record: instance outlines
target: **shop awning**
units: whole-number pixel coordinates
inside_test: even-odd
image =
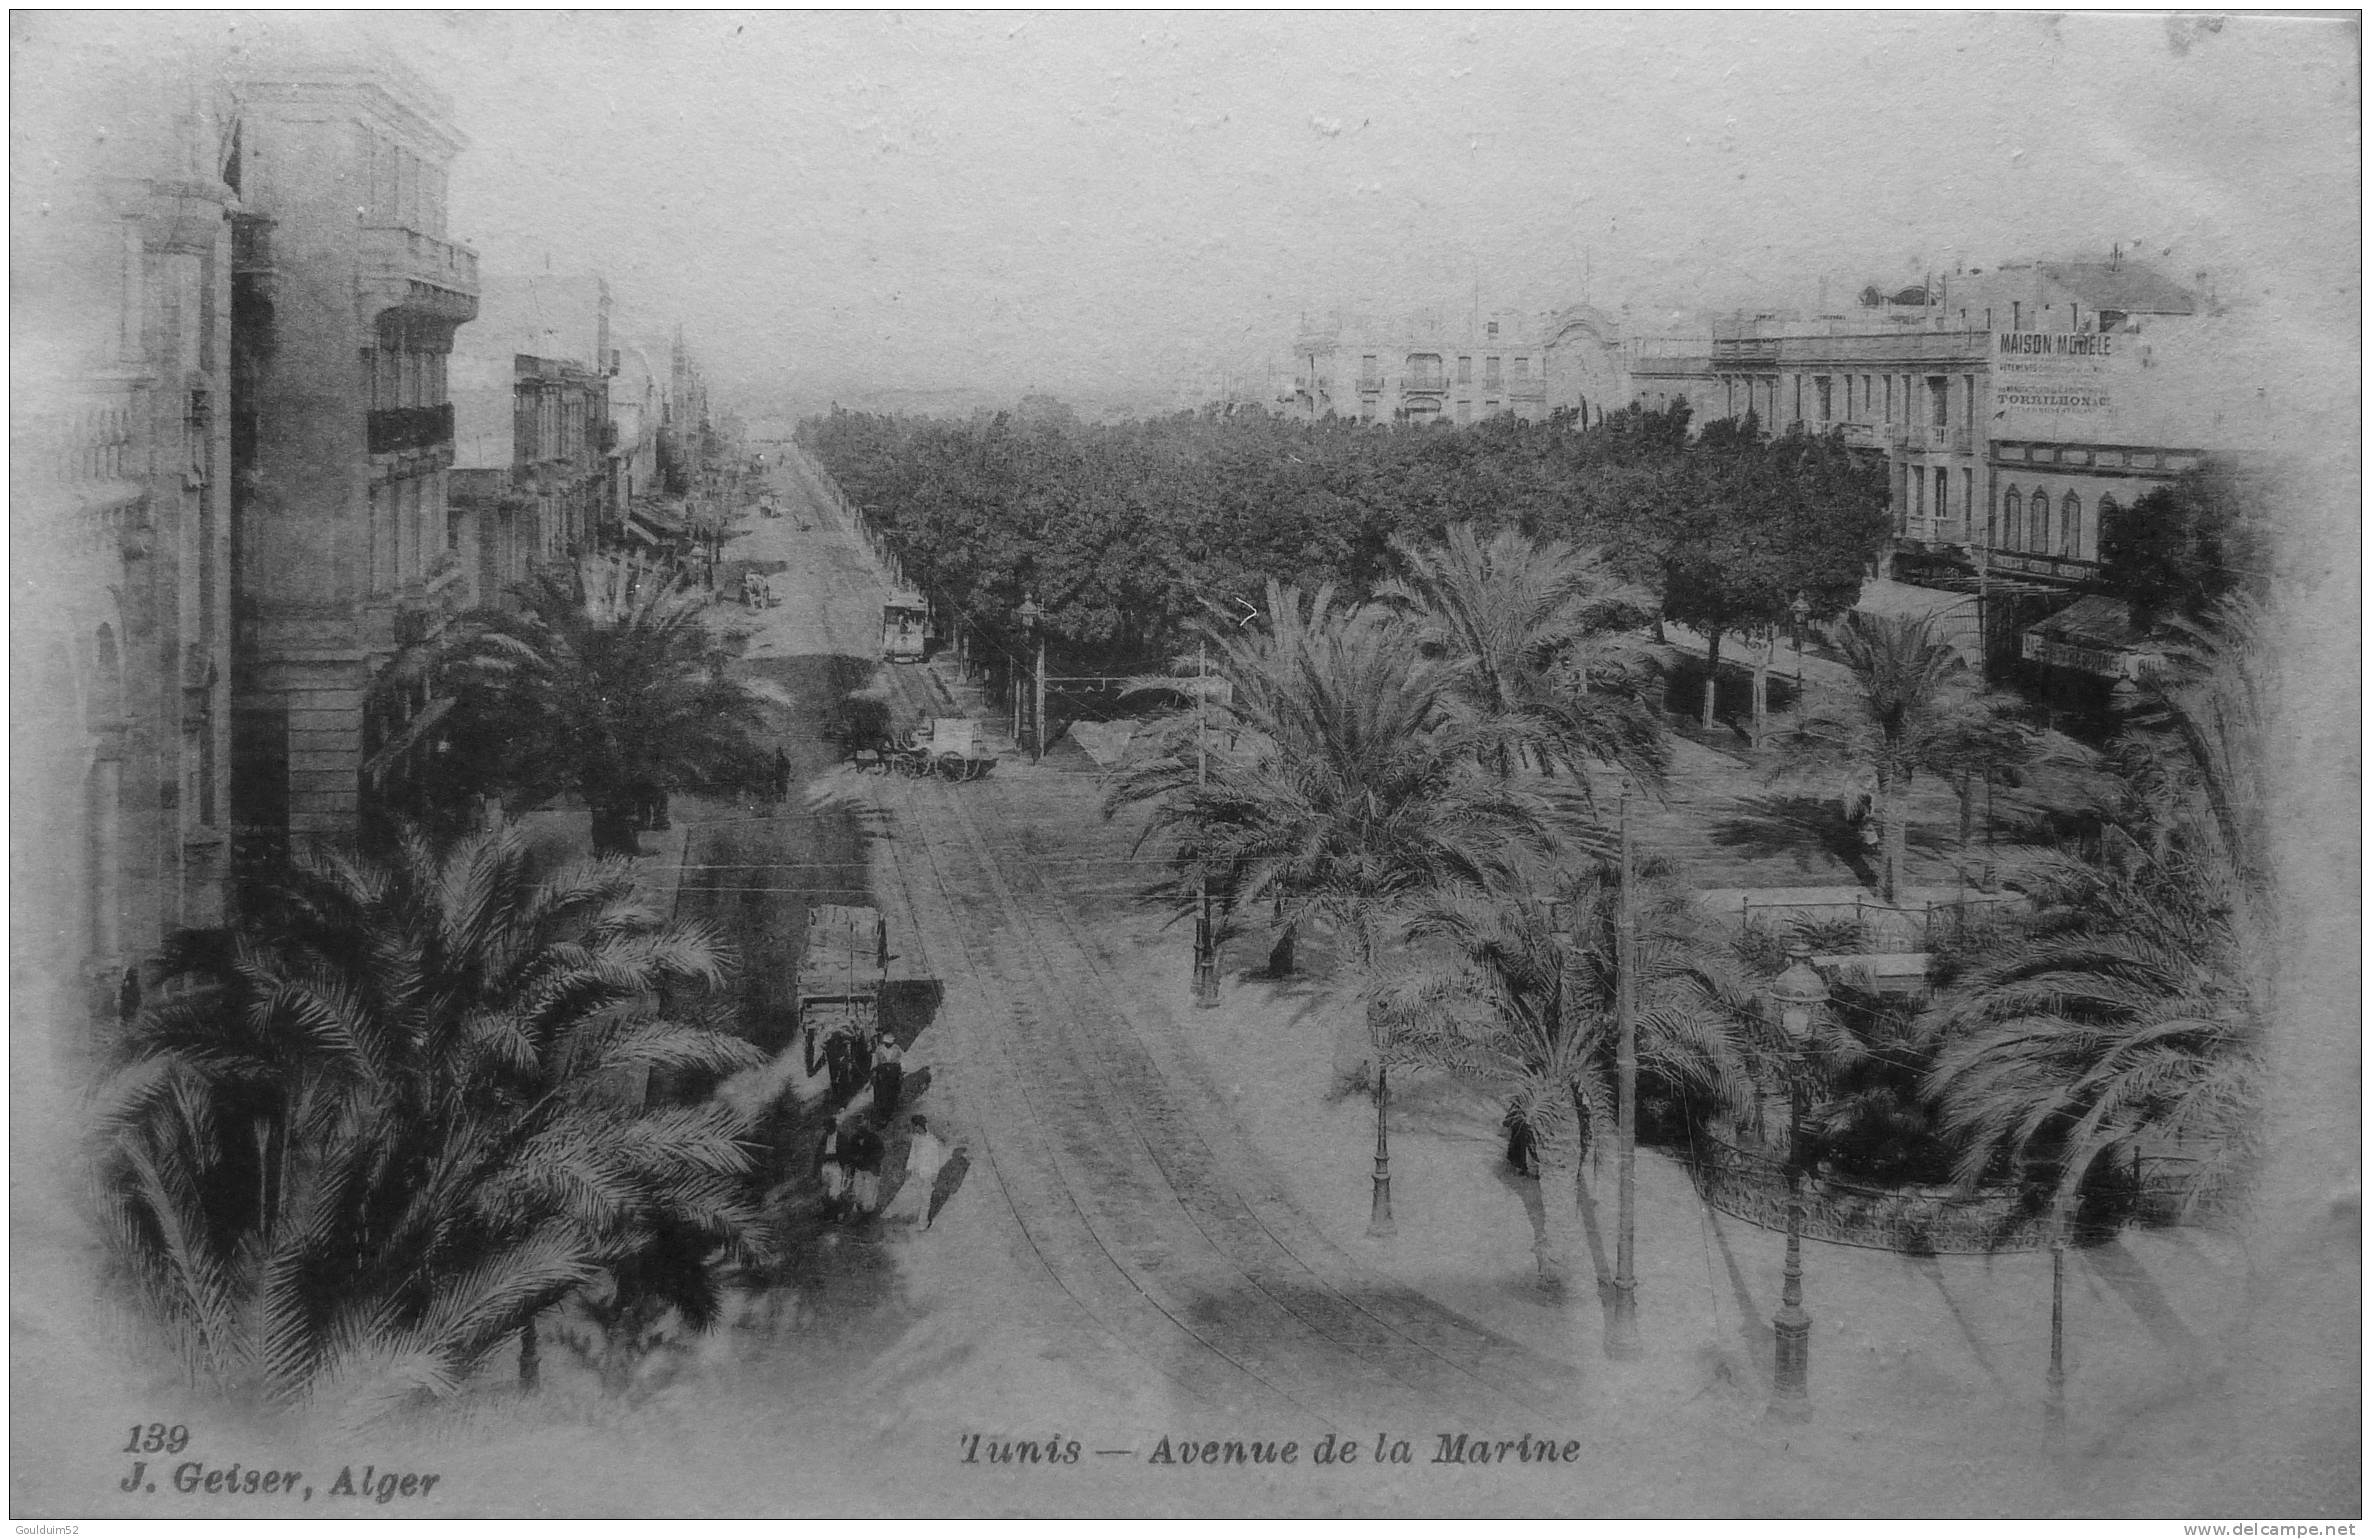
[[[2086,596],[2025,630],[2022,640],[2022,655],[2028,660],[2116,679],[2141,679],[2161,662],[2161,657],[2146,645],[2146,636],[2131,623],[2128,605],[2122,600],[2099,595]]]
[[[667,529],[652,522],[646,515],[638,511],[629,513],[624,520],[625,537],[653,547],[662,547],[681,539],[680,532]]]

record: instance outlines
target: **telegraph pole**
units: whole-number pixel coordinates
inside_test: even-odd
[[[1617,1359],[1635,1357],[1639,1350],[1636,1322],[1636,1281],[1634,1269],[1635,1211],[1635,1126],[1637,1083],[1634,869],[1626,783],[1619,802],[1620,860],[1616,937],[1617,1095],[1616,1142],[1618,1205],[1616,1270],[1606,1334],[1607,1354]]]

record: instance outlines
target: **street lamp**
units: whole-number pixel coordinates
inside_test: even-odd
[[[1788,606],[1793,628],[1793,644],[1796,655],[1795,679],[1798,716],[1806,714],[1804,650],[1804,630],[1812,612],[1812,607],[1806,595],[1799,591]]]
[[[1216,936],[1207,866],[1198,864],[1197,897],[1193,961],[1193,996],[1196,1006],[1206,1008],[1218,1005],[1220,986]],[[1207,706],[1209,687],[1206,640],[1197,645],[1196,724],[1197,760],[1197,791],[1207,787]]]
[[[2054,1445],[2065,1427],[2064,1303],[2065,1231],[2063,1222],[2054,1217],[2050,1247],[2051,1261],[2051,1312],[2049,1361],[2046,1377],[2045,1428]]]
[[[1789,965],[1770,986],[1769,994],[1788,1046],[1789,1108],[1787,1236],[1782,1303],[1773,1320],[1776,1342],[1774,1382],[1767,1414],[1772,1421],[1801,1422],[1810,1419],[1812,1407],[1808,1396],[1808,1341],[1811,1319],[1802,1307],[1801,1233],[1803,1224],[1804,1083],[1814,1018],[1831,997],[1825,981],[1811,962],[1808,948],[1799,942],[1789,948]]]
[[[1036,604],[1032,596],[1026,595],[1017,615],[1036,640],[1033,747],[1032,763],[1041,762],[1045,748],[1044,710],[1045,706],[1045,645],[1042,624],[1046,611]]]

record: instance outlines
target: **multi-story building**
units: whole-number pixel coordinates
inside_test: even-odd
[[[1767,432],[1839,430],[1849,446],[1886,459],[1896,537],[1885,558],[1888,578],[1863,603],[1933,614],[1953,639],[1996,660],[2018,656],[2022,627],[2093,585],[2102,514],[2197,463],[2203,439],[2171,426],[2161,406],[2175,393],[2165,364],[2188,348],[2200,306],[2192,294],[2141,265],[2117,260],[2107,263],[2027,263],[1940,279],[1890,297],[1871,294],[1855,316],[1738,319],[1706,336],[1635,344],[1628,366],[1636,399],[1653,406],[1687,398],[1699,421],[1754,414]]]
[[[74,1064],[158,982],[153,964],[173,933],[226,922],[231,651],[229,436],[232,225],[241,179],[241,122],[228,94],[158,57],[153,69],[119,51],[84,50],[73,69],[28,68],[17,82],[11,449],[12,994],[16,1015]],[[74,22],[31,20],[19,43],[67,45]]]
[[[234,675],[234,816],[244,851],[267,855],[291,834],[336,834],[354,829],[360,802],[367,690],[375,670],[403,644],[425,637],[470,598],[465,532],[447,504],[453,420],[445,386],[455,331],[477,314],[477,257],[446,231],[446,169],[461,147],[447,99],[399,63],[304,60],[254,64],[241,83],[243,180],[232,325],[235,576],[238,612]]]
[[[613,350],[608,392],[611,447],[608,452],[608,497],[603,516],[604,544],[624,537],[624,523],[638,499],[658,491],[658,436],[665,413],[664,380],[653,362],[653,348],[628,339]]]
[[[488,278],[482,283],[479,315],[455,345],[449,368],[455,428],[450,494],[463,535],[475,600],[498,604],[537,567],[581,557],[595,548],[604,522],[613,522],[609,380],[615,354],[610,346],[610,294],[599,277]]]
[[[702,495],[714,471],[714,427],[704,378],[679,326],[671,344],[669,379],[659,437],[659,462],[663,495],[684,497]]]
[[[1451,322],[1434,313],[1421,312],[1397,323],[1343,315],[1305,328],[1295,337],[1293,373],[1288,387],[1278,390],[1278,404],[1289,414],[1309,421],[1331,415],[1368,421],[1471,422],[1502,414],[1543,422],[1557,404],[1578,405],[1578,400],[1551,403],[1550,341],[1540,324],[1519,325],[1512,317],[1478,317],[1468,322]],[[1599,341],[1604,323],[1586,312],[1561,312],[1554,338],[1567,351],[1564,371],[1577,395],[1584,381],[1605,380],[1604,390],[1617,388],[1605,366],[1581,363],[1582,351]]]

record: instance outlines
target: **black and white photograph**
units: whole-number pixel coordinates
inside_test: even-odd
[[[15,10],[10,12],[8,1508],[20,1534],[194,1521],[996,1519],[2109,1520],[2205,1534],[2354,1535],[2361,1519],[2362,13],[1317,10]]]

